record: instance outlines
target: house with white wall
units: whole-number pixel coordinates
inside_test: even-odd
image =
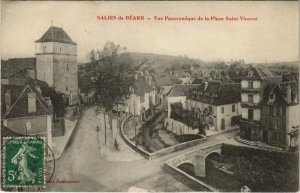
[[[172,109],[171,108],[171,104],[177,103],[181,103],[181,107],[182,105],[183,109],[186,109],[186,104],[188,93],[190,89],[195,88],[200,85],[194,84],[175,84],[172,88],[170,92],[166,97],[168,113],[168,118],[170,118]]]
[[[53,108],[49,97],[43,97],[40,92],[38,88],[34,85],[30,83],[26,83],[19,93],[17,98],[14,100],[11,90],[6,90],[5,97],[6,106],[8,110],[2,118],[3,125],[11,130],[15,133],[20,135],[33,136],[39,136],[47,138],[47,145],[52,149],[52,132]]]
[[[208,129],[219,131],[224,130],[232,126],[237,124],[239,120],[242,113],[241,109],[240,98],[240,84],[234,83],[223,84],[221,81],[209,81],[203,83],[194,89],[191,89],[187,98],[187,109],[191,111],[193,116],[199,119],[207,130]]]
[[[281,76],[275,76],[268,70],[264,68],[250,66],[245,72],[245,73],[241,80],[241,95],[242,117],[240,127],[240,137],[247,140],[259,141],[261,138],[261,131],[260,127],[261,119],[261,104],[262,98],[266,88],[270,84],[279,83],[283,80]]]
[[[136,79],[130,87],[130,96],[128,101],[127,102],[127,108],[126,112],[136,116],[139,116],[140,120],[144,120],[148,117],[151,112],[151,109],[154,108],[155,102],[155,89],[149,85],[145,77],[141,76],[140,77],[136,77]]]

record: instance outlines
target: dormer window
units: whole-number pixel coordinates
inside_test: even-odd
[[[247,76],[250,77],[254,77],[254,75],[253,71],[249,70],[248,71]]]

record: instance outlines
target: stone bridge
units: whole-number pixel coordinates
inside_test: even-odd
[[[221,150],[222,144],[219,144],[207,147],[188,152],[169,160],[165,162],[168,166],[172,167],[177,169],[180,166],[185,164],[187,165],[191,165],[194,167],[192,167],[194,171],[192,171],[195,176],[204,177],[206,173],[205,168],[206,158],[213,155],[219,155],[221,154]]]

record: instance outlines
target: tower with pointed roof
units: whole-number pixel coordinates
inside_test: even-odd
[[[52,87],[57,91],[63,93],[67,95],[69,99],[69,105],[75,105],[78,101],[78,77],[77,54],[77,45],[62,28],[51,26],[41,38],[35,41],[36,57],[36,63],[37,79],[45,81]]]

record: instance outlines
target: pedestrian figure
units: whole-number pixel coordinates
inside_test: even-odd
[[[115,139],[114,143],[114,147],[117,151],[121,150],[119,148],[119,144],[118,144],[116,139]]]

